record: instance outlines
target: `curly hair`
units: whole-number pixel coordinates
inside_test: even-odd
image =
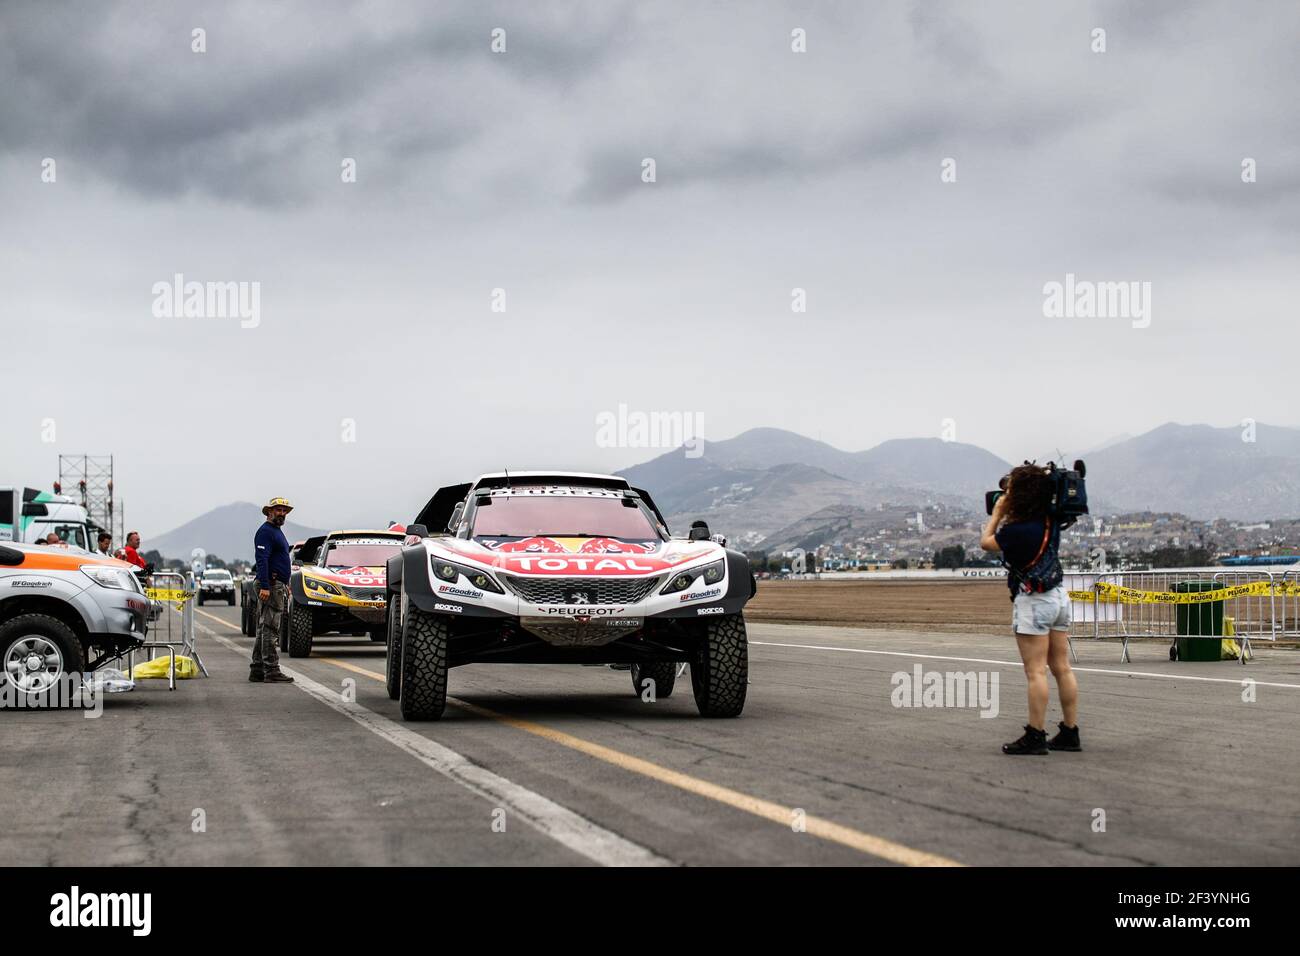
[[[1010,473],[1011,482],[1007,494],[1008,499],[1005,519],[1006,523],[1040,520],[1047,516],[1051,502],[1052,486],[1046,469],[1036,465],[1026,464],[1015,468]]]

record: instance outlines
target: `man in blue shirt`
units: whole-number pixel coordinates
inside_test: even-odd
[[[287,514],[294,509],[286,498],[272,498],[262,510],[267,519],[255,534],[255,551],[256,573],[259,590],[259,605],[257,631],[253,646],[249,680],[253,682],[274,683],[292,683],[294,679],[281,671],[279,661],[279,638],[282,619],[287,607],[291,566],[289,543],[282,530]]]

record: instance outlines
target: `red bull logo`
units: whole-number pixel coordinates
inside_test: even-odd
[[[544,553],[565,554],[569,551],[558,542],[550,537],[534,537],[522,538],[518,541],[490,542],[484,542],[486,546],[496,551],[504,553]]]
[[[614,538],[600,537],[586,540],[578,549],[578,554],[604,554],[608,553],[621,554],[644,554],[653,553],[655,547],[649,544],[633,542],[627,542]]]

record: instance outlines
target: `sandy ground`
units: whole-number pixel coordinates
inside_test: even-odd
[[[1011,608],[1007,586],[1003,580],[822,580],[806,581],[760,581],[757,597],[746,607],[746,618],[755,622],[825,624],[864,627],[900,627],[938,631],[991,632],[1005,633],[1009,628]]]

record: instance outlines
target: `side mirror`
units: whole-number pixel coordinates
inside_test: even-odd
[[[407,536],[421,539],[427,537],[428,533],[426,526],[422,524],[414,524],[407,526],[406,531]]]
[[[720,533],[711,535],[711,540],[724,548],[727,546],[727,539],[725,535]]]
[[[712,539],[707,523],[701,520],[693,522],[688,535],[688,541],[704,541]]]
[[[464,511],[465,506],[462,501],[455,506],[447,523],[446,530],[454,534],[457,529]]]

